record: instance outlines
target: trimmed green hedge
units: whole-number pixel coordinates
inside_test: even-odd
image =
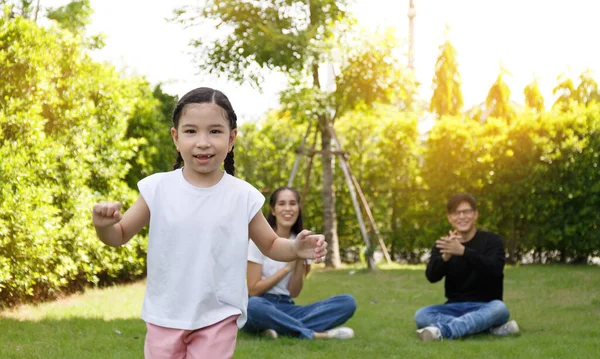
[[[151,96],[152,91],[142,78],[126,78],[109,65],[96,63],[86,54],[82,40],[56,27],[44,28],[20,17],[0,17],[0,147],[0,305],[52,297],[60,292],[75,289],[85,283],[126,280],[144,275],[146,238],[137,237],[124,247],[117,249],[106,246],[96,238],[91,221],[91,208],[95,202],[103,200],[123,201],[126,207],[138,195],[127,184],[125,177],[140,149],[141,140],[125,138],[128,125],[136,109],[159,107],[158,101]]]

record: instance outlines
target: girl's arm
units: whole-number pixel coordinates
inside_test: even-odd
[[[292,240],[278,237],[265,218],[260,210],[249,223],[249,234],[251,238],[263,254],[272,259],[277,261],[290,262],[300,258],[305,259],[315,259],[315,262],[321,262],[327,251],[326,248],[327,244],[324,240],[324,235],[313,235],[310,231],[304,230],[298,234],[295,240]]]
[[[261,281],[262,271],[262,265],[248,260],[247,271],[247,283],[249,296],[259,296],[265,293],[282,280],[293,270],[293,261],[274,274]]]
[[[294,268],[292,273],[293,273],[288,284],[288,289],[290,292],[290,297],[294,298],[300,295],[301,291],[303,287],[303,281],[305,274],[305,266],[307,266],[304,260],[297,260],[294,264]]]
[[[120,212],[121,204],[113,202],[105,202],[96,204],[93,208],[92,213],[92,219],[98,236],[101,241],[108,245],[116,247],[123,245],[127,242],[145,226],[149,223],[150,217],[150,211],[143,197],[140,195],[134,204],[121,216]]]

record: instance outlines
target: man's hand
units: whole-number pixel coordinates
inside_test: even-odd
[[[460,256],[464,255],[465,246],[460,242],[460,235],[455,231],[450,231],[448,236],[442,237],[436,241],[436,247],[441,251],[443,260],[447,262],[453,255]]]
[[[294,246],[295,252],[297,256],[303,259],[313,259],[315,263],[322,262],[327,251],[327,244],[323,235],[312,234],[309,230],[304,230],[299,233],[294,241]]]
[[[442,253],[442,258],[444,262],[447,262],[451,259],[452,255],[448,253]],[[447,236],[443,236],[445,237],[440,237],[440,241],[443,241],[448,240],[449,237]],[[436,247],[438,247],[439,248],[437,244],[437,240],[436,242]]]

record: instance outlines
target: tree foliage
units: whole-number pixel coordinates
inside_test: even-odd
[[[137,189],[137,182],[143,178],[155,172],[166,172],[172,169],[177,155],[170,133],[170,129],[172,125],[172,113],[178,98],[164,92],[160,84],[152,90],[146,80],[140,79],[136,84],[132,79],[133,84],[137,85],[140,97],[146,100],[136,103],[129,121],[126,134],[126,138],[136,138],[140,141],[137,147],[136,156],[129,161],[132,168],[128,171],[126,178],[129,185],[132,189]]]
[[[459,115],[463,105],[463,100],[461,88],[461,81],[458,69],[457,54],[456,50],[448,39],[439,48],[439,55],[435,65],[435,72],[433,80],[433,93],[428,110],[435,113],[438,118],[445,115],[454,116]]]
[[[44,28],[21,16],[12,17],[5,14],[0,19],[0,116],[0,304],[50,297],[61,291],[73,289],[86,282],[97,283],[105,281],[125,280],[141,276],[145,270],[145,242],[143,237],[138,237],[122,248],[114,249],[103,244],[97,239],[90,221],[90,209],[95,202],[103,200],[122,201],[127,207],[136,198],[136,192],[127,185],[126,176],[137,153],[144,144],[141,140],[128,136],[129,123],[133,117],[141,124],[157,117],[158,105],[147,83],[140,79],[124,77],[111,66],[94,62],[86,53],[84,39],[56,26]]]
[[[198,64],[202,70],[223,75],[238,82],[250,82],[258,87],[265,70],[280,71],[288,74],[289,86],[282,94],[282,103],[293,119],[312,121],[320,133],[322,177],[323,232],[330,248],[325,264],[336,267],[340,264],[337,237],[336,202],[333,171],[334,158],[331,152],[334,135],[331,131],[336,119],[359,107],[367,110],[375,102],[393,103],[397,105],[407,105],[414,92],[414,86],[402,86],[415,83],[407,81],[393,55],[393,50],[397,43],[390,34],[374,41],[365,41],[350,31],[353,20],[346,11],[347,1],[337,0],[312,0],[308,2],[297,0],[262,0],[258,1],[227,0],[223,1],[208,1],[204,6],[178,9],[175,13],[175,20],[187,26],[192,26],[211,21],[222,30],[224,35],[195,41],[191,44],[197,51]],[[332,94],[328,93],[320,77],[320,68],[327,61],[340,71],[335,78],[336,89]],[[335,43],[347,39],[354,40],[362,46],[351,47],[351,43]]]
[[[190,44],[199,51],[196,56],[198,66],[205,71],[222,75],[238,82],[250,82],[258,87],[264,74],[261,69],[302,72],[312,65],[312,61],[320,57],[326,42],[332,39],[334,26],[345,18],[345,1],[325,0],[300,1],[286,0],[252,1],[238,0],[209,0],[201,7],[186,7],[175,10],[175,20],[187,26],[195,26],[209,20],[220,29],[225,28],[224,35],[216,38],[199,37]]]
[[[433,245],[433,241],[450,229],[445,217],[445,201],[456,192],[470,192],[478,199],[480,214],[479,227],[497,232],[505,238],[509,261],[585,261],[591,256],[600,254],[600,216],[596,209],[600,204],[600,139],[600,118],[598,105],[577,106],[566,112],[518,112],[511,121],[500,117],[490,117],[483,124],[464,117],[445,117],[436,122],[423,143],[419,139],[415,115],[398,111],[397,107],[377,105],[374,110],[366,113],[361,111],[348,112],[335,125],[358,180],[370,204],[378,226],[396,260],[419,262],[422,254]],[[246,124],[254,130],[242,132],[237,163],[245,179],[258,184],[268,194],[276,187],[285,184],[288,174],[280,168],[290,168],[295,156],[293,152],[304,130],[303,124],[292,126],[293,131],[283,130],[289,122],[281,112],[257,124]],[[344,178],[340,175],[335,179],[340,247],[345,260],[355,260],[363,245]],[[318,201],[319,183],[311,183],[308,203],[304,211],[306,223],[318,230],[321,217]],[[296,184],[301,190],[304,185],[302,177]],[[313,176],[318,176],[318,168],[313,168]]]
[[[31,18],[36,16],[39,9],[34,4],[34,0],[2,0],[0,3],[0,8],[3,12],[3,16],[7,18],[14,18],[18,16],[25,18]]]
[[[80,0],[78,1],[72,1],[66,5],[61,7],[47,9],[47,18],[57,21],[58,24],[65,29],[75,34],[82,32],[85,28],[85,27],[91,23],[91,15],[93,14],[93,10],[91,6],[90,0]]]
[[[597,83],[593,77],[593,74],[591,70],[588,70],[581,73],[579,77],[579,84],[576,89],[576,102],[585,106],[588,106],[599,102],[600,98],[600,92]]]
[[[561,75],[554,92],[558,97],[551,111],[543,111],[543,100],[535,82],[525,88],[526,106],[536,111],[522,111],[512,105],[502,71],[486,99],[487,121],[472,121],[465,115],[445,113],[427,134],[418,132],[418,120],[421,114],[414,99],[415,81],[394,55],[396,40],[388,33],[373,35],[349,31],[344,2],[320,1],[268,1],[250,2],[228,0],[229,8],[212,1],[212,13],[226,13],[224,25],[233,31],[224,39],[251,39],[266,49],[230,42],[207,42],[202,51],[221,46],[205,69],[221,72],[231,67],[240,71],[232,77],[240,81],[259,79],[260,69],[289,71],[289,87],[281,94],[282,108],[269,112],[261,122],[241,124],[236,150],[237,173],[269,196],[275,188],[286,184],[298,147],[309,124],[319,130],[308,138],[306,147],[327,151],[333,149],[330,128],[334,126],[357,180],[363,190],[380,231],[396,261],[418,262],[438,237],[450,229],[445,217],[445,201],[453,193],[467,191],[479,200],[480,225],[505,237],[510,261],[583,262],[600,253],[600,111],[598,85],[588,70],[575,81]],[[86,283],[108,283],[144,276],[146,240],[142,234],[121,249],[110,248],[98,241],[91,225],[89,209],[98,200],[119,200],[127,207],[136,198],[136,182],[150,173],[169,170],[174,156],[169,130],[174,98],[159,87],[151,88],[146,79],[127,77],[110,66],[93,62],[87,53],[90,43],[77,28],[85,24],[84,8],[70,7],[71,11],[84,11],[79,21],[64,8],[53,25],[46,28],[35,24],[36,7],[27,1],[5,1],[0,22],[0,228],[0,305],[51,297]],[[308,161],[302,161],[294,185],[305,195],[304,214],[308,229],[335,235],[342,257],[353,262],[365,249],[344,177],[336,167],[339,157],[314,156],[310,181],[306,176]],[[322,87],[320,75],[325,59],[335,71],[334,88]],[[221,68],[213,68],[227,49],[244,48],[235,55]],[[263,37],[287,36],[287,40],[266,41]],[[276,51],[283,51],[286,56],[268,60]],[[266,17],[282,13],[281,20]]]
[[[586,70],[580,74],[578,86],[575,86],[575,82],[565,74],[561,74],[558,78],[558,83],[553,90],[553,94],[557,96],[557,97],[553,105],[553,108],[563,112],[567,112],[578,105],[589,106],[598,103],[600,99],[600,92],[597,83],[593,77],[593,74],[591,70]]]
[[[510,98],[511,93],[510,89],[504,80],[505,71],[503,69],[499,74],[496,80],[489,90],[486,100],[486,106],[489,116],[496,117],[500,117],[510,121],[515,115],[515,111],[511,103]]]
[[[525,104],[526,107],[536,112],[543,112],[545,107],[544,106],[544,99],[539,88],[539,86],[536,80],[535,80],[529,84],[524,88]]]

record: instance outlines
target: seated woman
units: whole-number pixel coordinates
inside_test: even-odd
[[[262,333],[275,339],[280,335],[299,337],[305,339],[329,338],[348,339],[354,336],[353,329],[345,327],[336,327],[346,322],[356,311],[356,302],[353,296],[346,294],[337,296],[312,304],[304,306],[295,305],[293,298],[298,296],[302,290],[304,277],[310,272],[310,264],[303,260],[287,263],[272,260],[261,253],[251,240],[249,244],[247,279],[249,293],[248,310],[248,320],[242,330],[254,333]],[[285,187],[277,189],[270,198],[271,212],[266,219],[280,237],[293,239],[303,228],[299,194],[295,189]]]

